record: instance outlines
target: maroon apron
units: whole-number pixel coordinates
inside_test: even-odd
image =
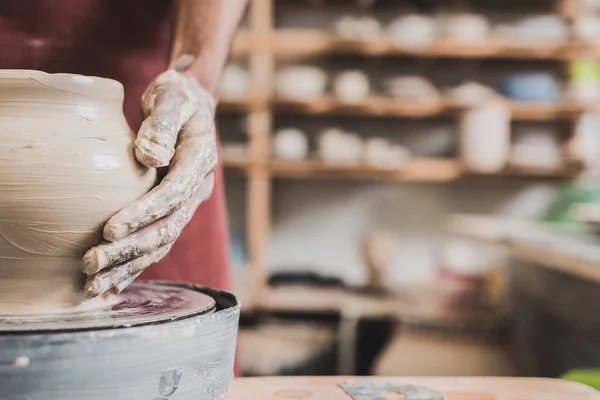
[[[35,69],[50,72],[64,72],[111,78],[122,82],[125,88],[124,112],[132,129],[137,130],[141,123],[140,98],[145,88],[151,80],[165,69],[170,44],[171,18],[170,2],[163,0],[0,0],[0,69]],[[141,276],[145,279],[159,279],[194,283],[228,289],[230,281],[227,246],[228,236],[222,170],[220,165],[216,173],[216,182],[213,196],[199,208],[168,255],[159,263],[151,267]]]

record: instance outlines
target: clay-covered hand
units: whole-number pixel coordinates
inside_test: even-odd
[[[193,215],[197,207],[211,195],[214,182],[213,172],[218,159],[214,121],[215,100],[194,78],[174,69],[170,69],[160,75],[149,85],[142,98],[142,105],[146,118],[139,131],[135,143],[135,155],[138,161],[148,167],[158,167],[169,166],[169,171],[160,184],[141,198],[127,206],[108,221],[104,228],[105,242],[89,250],[83,258],[82,269],[89,276],[84,290],[90,298],[111,290],[118,293],[129,284],[146,268],[164,257]]]

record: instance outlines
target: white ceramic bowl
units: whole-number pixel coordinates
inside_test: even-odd
[[[284,98],[310,100],[319,98],[324,95],[327,84],[327,75],[321,68],[310,66],[291,66],[280,69],[276,74],[276,92],[278,97]]]

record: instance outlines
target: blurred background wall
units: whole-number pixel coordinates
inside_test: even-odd
[[[245,299],[248,328],[241,331],[241,349],[247,374],[297,373],[514,374],[528,370],[503,357],[514,344],[515,315],[503,287],[512,287],[509,271],[516,255],[502,248],[508,236],[539,243],[539,221],[566,227],[590,234],[570,206],[595,200],[595,179],[600,151],[600,124],[596,114],[600,88],[600,21],[597,0],[540,0],[530,1],[254,0],[234,46],[232,58],[224,77],[218,120],[226,172],[232,259],[238,293]],[[530,366],[529,374],[559,374],[578,366],[595,366],[575,361],[547,372]],[[260,365],[254,365],[261,342],[279,344]],[[485,215],[471,225],[459,219],[449,229],[448,220],[453,214]],[[552,238],[546,248],[568,248],[572,236]],[[558,259],[549,252],[526,262],[535,272],[541,259]],[[536,228],[525,228],[511,221],[536,223]],[[455,366],[461,353],[466,361],[464,370]],[[407,365],[390,361],[406,353]]]

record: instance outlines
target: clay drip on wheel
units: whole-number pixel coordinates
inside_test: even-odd
[[[155,183],[155,171],[144,168],[135,161],[133,155],[133,135],[126,122],[122,111],[123,87],[117,81],[66,74],[48,74],[38,71],[0,70],[0,207],[0,315],[19,315],[70,311],[84,299],[83,290],[84,276],[79,268],[85,251],[102,240],[102,227],[108,219],[126,205],[148,191]],[[82,307],[96,307],[93,302]]]

